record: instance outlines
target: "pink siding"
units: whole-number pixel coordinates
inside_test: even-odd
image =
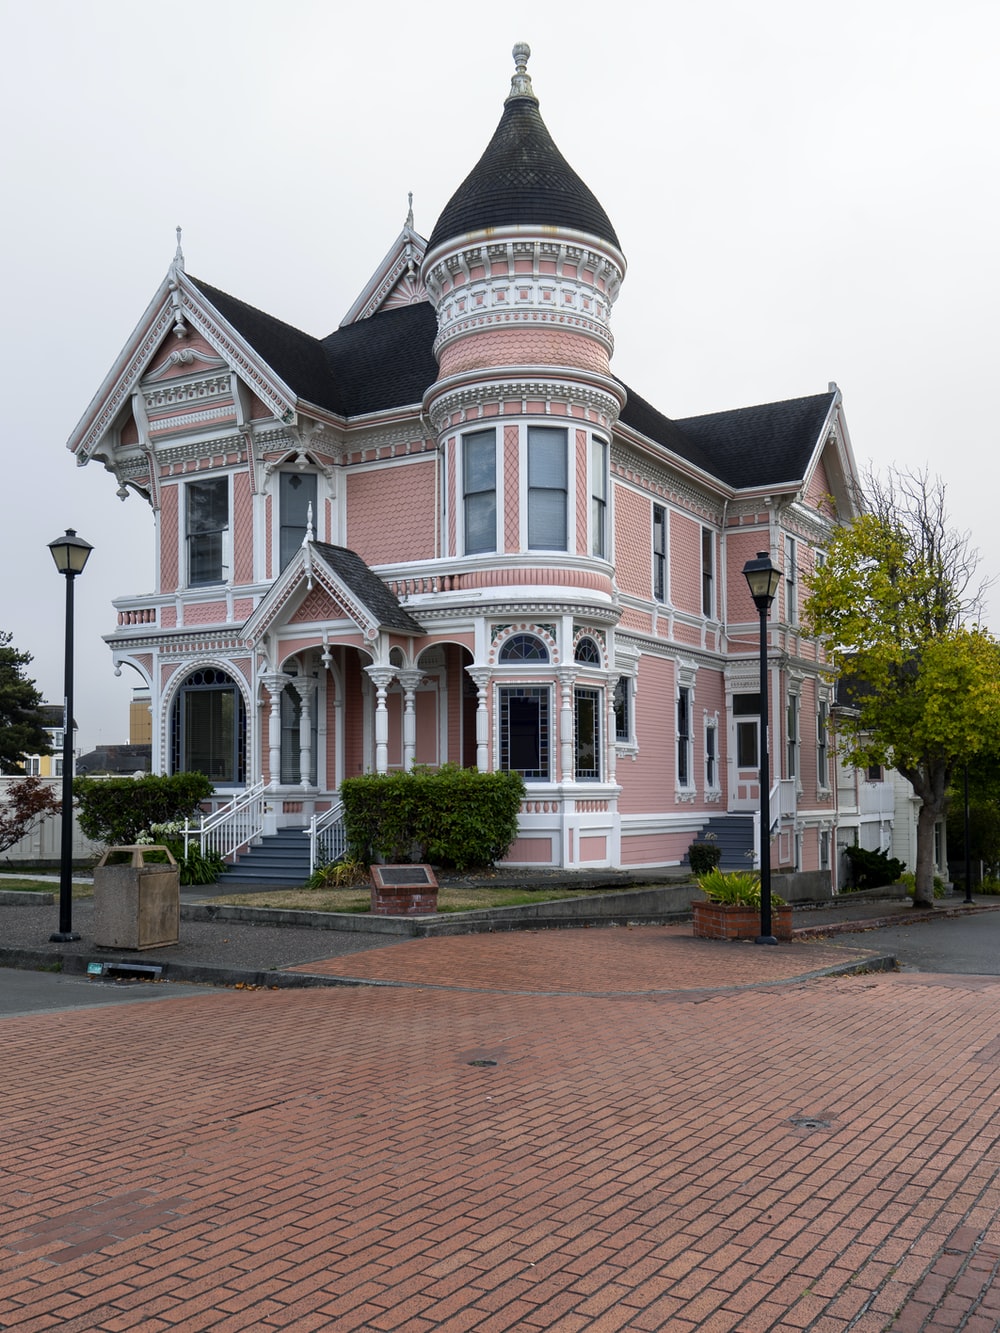
[[[169,485],[161,487],[161,507],[159,527],[160,541],[160,592],[175,592],[179,585],[178,552],[178,485]]]
[[[438,749],[438,710],[439,704],[438,693],[436,689],[419,690],[415,697],[415,721],[416,725],[415,748],[415,759],[418,764],[436,766],[442,761]]]
[[[390,467],[349,475],[347,484],[348,546],[370,564],[384,564],[433,558],[436,503],[433,460],[416,464]]]
[[[360,775],[364,770],[362,687],[362,675],[358,654],[349,649],[344,652],[344,674],[346,707],[343,712],[345,727],[344,768],[345,776]]]
[[[519,431],[517,425],[505,425],[503,429],[504,529],[504,549],[511,552],[519,550]]]
[[[551,864],[556,860],[551,837],[538,837],[526,836],[515,839],[509,850],[505,859],[505,863],[516,864]]]
[[[270,579],[275,573],[272,566],[272,528],[274,508],[271,495],[266,495],[265,500],[265,576]]]
[[[828,511],[830,507],[831,488],[825,462],[821,457],[817,465],[807,488],[805,497],[806,503],[818,509]]]
[[[224,600],[204,603],[197,602],[184,605],[184,621],[186,625],[218,624],[227,623],[227,605]]]
[[[516,329],[507,327],[455,339],[442,349],[440,360],[441,377],[480,367],[497,367],[509,365],[551,365],[579,367],[604,375],[610,374],[608,353],[600,343],[585,335],[543,325]]]
[[[731,623],[757,622],[758,615],[742,572],[745,563],[755,558],[759,550],[769,550],[769,534],[766,528],[742,530],[730,528],[727,532],[727,580],[728,618]]]
[[[457,464],[457,437],[451,436],[448,442],[446,454],[448,460],[446,484],[447,496],[447,508],[449,519],[448,544],[446,554],[454,556],[457,552],[457,523],[456,512],[459,501],[456,476]]]
[[[675,701],[673,663],[666,660],[643,655],[640,661],[635,703],[637,736],[640,742],[637,756],[618,766],[620,780],[625,779],[619,806],[622,815],[674,809],[675,750]]]
[[[670,600],[677,609],[700,615],[702,607],[701,598],[701,525],[673,509],[669,517],[669,543],[670,561],[669,582]]]
[[[236,584],[248,584],[253,582],[253,548],[254,538],[251,487],[249,473],[239,472],[234,475],[233,484],[233,508],[234,580]]]
[[[645,598],[652,596],[652,526],[651,506],[649,500],[628,487],[619,485],[614,489],[615,543],[614,548],[618,586],[622,592]]]
[[[607,840],[606,836],[580,836],[580,854],[579,858],[581,862],[601,861],[606,859],[608,855]]]
[[[576,441],[576,550],[579,555],[589,554],[588,520],[590,504],[590,490],[588,480],[588,464],[587,433],[583,429],[575,431]]]

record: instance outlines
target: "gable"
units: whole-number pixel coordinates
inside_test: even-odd
[[[428,243],[413,230],[412,194],[409,213],[404,227],[341,322],[341,328],[372,316],[382,310],[392,309],[429,300],[419,272]]]

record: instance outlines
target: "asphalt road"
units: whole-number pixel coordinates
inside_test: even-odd
[[[896,955],[903,970],[952,974],[994,976],[1000,975],[1000,912],[982,912],[964,916],[902,925],[855,933],[837,934],[838,942],[871,947],[877,939],[878,947]]]
[[[76,975],[9,969],[0,969],[0,1016],[7,1017],[135,1002],[146,1002],[186,996],[196,997],[214,993],[225,994],[224,990],[211,987],[147,981],[115,981]]]

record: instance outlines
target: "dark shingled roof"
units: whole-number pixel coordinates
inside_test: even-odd
[[[620,248],[619,240],[603,207],[557,149],[539,112],[537,98],[521,94],[508,100],[497,128],[482,157],[446,205],[428,242],[428,252],[440,243],[474,231],[517,224],[562,227],[596,236]]]
[[[340,328],[324,339],[316,339],[197,279],[191,279],[220,315],[232,325],[299,398],[349,418],[418,404],[439,373],[433,347],[438,321],[429,301],[382,311],[371,317]],[[628,395],[621,422],[688,462],[737,489],[797,481],[803,477],[834,399],[833,392],[678,420],[669,419],[623,383]],[[527,101],[517,97],[507,108]]]
[[[668,419],[625,386],[629,397],[621,416],[622,422],[736,489],[798,481],[804,476],[835,396],[833,392],[677,420]]]
[[[432,349],[438,326],[433,308],[427,301],[382,311],[371,317],[343,327],[323,339],[317,339],[196,278],[189,278],[213,307],[237,331],[300,399],[348,417],[420,403],[427,387],[437,378],[438,366]]]
[[[313,541],[312,546],[322,559],[371,613],[381,627],[406,633],[423,635],[425,630],[402,606],[387,586],[365,563],[355,552],[346,548]]]

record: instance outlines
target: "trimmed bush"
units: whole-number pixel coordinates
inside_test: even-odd
[[[688,858],[692,872],[696,877],[707,873],[718,867],[722,856],[722,848],[714,841],[705,840],[693,842],[688,848]]]
[[[423,861],[460,870],[491,865],[503,858],[517,834],[517,818],[524,791],[523,781],[518,773],[485,773],[448,765],[436,770],[418,768],[409,773],[369,775],[345,779],[341,787],[350,857],[369,864],[374,860],[393,862]]]
[[[905,863],[897,858],[890,858],[886,852],[868,850],[857,846],[849,846],[844,849],[851,863],[851,888],[860,890],[885,886],[899,882],[905,868]]]
[[[214,792],[214,784],[205,775],[198,773],[181,773],[170,776],[148,775],[138,779],[103,779],[80,777],[73,780],[73,793],[77,800],[79,827],[90,840],[110,845],[134,845],[150,826],[188,818],[196,812],[200,803]]]

